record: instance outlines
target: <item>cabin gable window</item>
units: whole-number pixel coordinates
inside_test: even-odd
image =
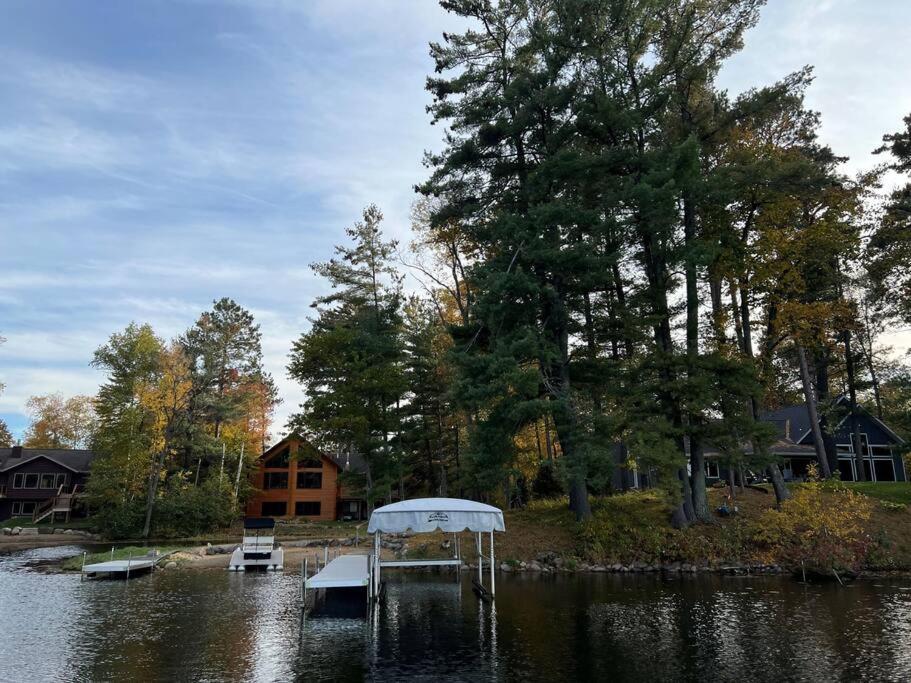
[[[269,468],[281,468],[286,469],[289,467],[290,459],[290,446],[285,446],[276,453],[268,458],[264,463],[264,467]]]
[[[318,452],[311,446],[302,443],[298,447],[298,468],[320,469],[323,467],[322,458]]]

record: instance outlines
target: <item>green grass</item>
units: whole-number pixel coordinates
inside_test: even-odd
[[[114,549],[113,556],[110,550],[105,552],[93,553],[86,555],[85,564],[90,564],[104,562],[112,560],[126,560],[131,557],[138,558],[147,554],[152,548],[148,547],[132,546],[127,546]],[[66,559],[61,564],[62,569],[66,571],[80,571],[83,563],[83,555],[78,555]],[[174,547],[158,547],[157,550],[163,554],[179,549]]]
[[[905,482],[844,482],[844,485],[872,498],[900,504],[911,505],[911,483]]]

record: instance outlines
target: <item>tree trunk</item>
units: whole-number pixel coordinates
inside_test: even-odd
[[[789,498],[790,494],[785,483],[780,469],[775,463],[771,463],[767,468],[776,498],[776,503],[779,505]]]
[[[868,481],[863,465],[865,454],[863,450],[859,424],[859,413],[857,403],[855,368],[851,345],[851,331],[844,331],[844,340],[849,398],[850,415],[852,422],[852,438],[857,481]]]
[[[708,504],[706,485],[704,452],[700,441],[692,435],[690,439],[692,498],[694,515],[699,521],[708,522],[712,519]]]
[[[153,459],[152,467],[150,472],[147,493],[147,497],[145,518],[142,533],[142,538],[148,538],[150,534],[151,523],[161,469],[163,468],[167,452],[166,449],[162,449],[158,456]]]
[[[819,421],[816,393],[811,383],[805,349],[798,342],[797,348],[803,391],[809,415],[816,453],[823,477],[827,479],[831,478],[832,474],[826,453]]]
[[[691,189],[684,192],[683,205],[684,238],[687,249],[685,260],[687,372],[689,381],[694,381],[699,371],[699,303],[697,266],[695,252],[696,232],[697,228],[694,202]],[[707,522],[711,520],[707,499],[704,458],[701,442],[697,434],[701,427],[702,415],[696,410],[689,414],[688,424],[690,435],[690,475],[689,479],[694,518],[700,521]]]
[[[820,350],[816,350],[813,355],[814,359],[813,364],[816,371],[816,383],[817,409],[829,400],[829,351],[824,348]],[[828,426],[828,416],[824,413],[819,416],[819,423],[827,458],[829,463],[830,471],[834,472],[838,471],[838,464],[837,447],[834,436]]]

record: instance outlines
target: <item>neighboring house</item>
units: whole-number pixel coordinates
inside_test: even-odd
[[[292,434],[266,450],[258,460],[258,467],[251,480],[258,492],[247,502],[246,513],[252,517],[301,517],[314,520],[366,519],[366,501],[361,497],[353,494],[340,483],[339,474],[345,471],[362,471],[362,462],[354,456],[333,457],[321,452],[300,435]]]
[[[884,423],[860,406],[855,419],[848,411],[847,399],[843,395],[836,400],[836,406],[844,415],[832,430],[836,445],[839,472],[843,481],[857,481],[857,462],[854,456],[853,430],[856,419],[861,437],[861,450],[860,457],[867,481],[908,481],[901,452],[905,441]],[[764,414],[761,419],[775,424],[779,431],[779,441],[791,444],[789,448],[773,448],[772,452],[783,457],[782,468],[786,478],[799,479],[805,477],[809,464],[817,462],[809,415],[805,404],[798,404]]]
[[[809,465],[818,463],[806,404],[798,404],[763,414],[761,420],[775,424],[779,431],[768,451],[780,459],[782,472],[786,480],[800,480],[806,477]],[[862,452],[861,457],[867,481],[909,481],[902,457],[904,440],[884,423],[859,406],[858,424],[861,435]],[[857,481],[852,434],[855,419],[847,412],[847,400],[842,395],[835,403],[843,416],[833,429],[837,449],[840,478],[844,481]],[[628,456],[622,445],[616,445],[614,458],[616,465],[613,476],[613,489],[646,488],[653,484],[654,473],[628,467]],[[708,445],[704,449],[707,481],[712,482],[728,477],[719,451]],[[743,444],[744,454],[749,457],[752,453],[752,444]]]
[[[17,446],[10,448],[0,448],[0,520],[16,517],[32,517],[35,522],[59,513],[68,517],[78,494],[84,491],[94,453],[86,450],[26,448]]]

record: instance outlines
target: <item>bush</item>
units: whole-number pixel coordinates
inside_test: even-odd
[[[767,548],[783,562],[795,569],[801,567],[824,574],[831,574],[833,570],[855,570],[860,568],[875,543],[868,531],[868,524],[874,508],[868,498],[843,485],[825,485],[813,480],[794,489],[792,498],[784,502],[779,509],[768,510],[761,517],[755,533],[756,542]]]
[[[213,477],[199,486],[192,486],[178,479],[173,480],[156,506],[153,516],[153,533],[159,537],[183,537],[197,535],[230,525],[235,515],[230,487]]]
[[[158,538],[194,536],[229,526],[236,515],[233,504],[232,490],[227,483],[221,483],[215,478],[209,479],[200,486],[195,486],[175,477],[159,494],[152,516],[151,535]],[[113,539],[140,538],[145,520],[146,500],[142,498],[118,505],[98,508],[95,512],[93,519],[106,537]]]
[[[145,500],[135,500],[115,506],[107,506],[97,509],[94,513],[92,519],[97,528],[108,538],[117,540],[122,539],[137,538],[141,533],[145,517]]]

